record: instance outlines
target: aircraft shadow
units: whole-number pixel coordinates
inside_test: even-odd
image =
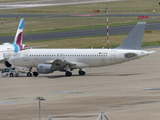
[[[98,115],[86,115],[82,116],[56,116],[51,118],[83,118],[94,117],[98,117]]]
[[[144,73],[134,73],[130,74],[132,73],[121,74],[107,73],[103,72],[105,73],[89,73],[84,76],[80,76],[77,74],[72,75],[71,77],[78,76],[79,77],[92,76],[107,76],[105,77],[110,76],[130,76],[141,75]],[[48,76],[46,77],[50,79],[63,78],[63,77],[66,78],[66,76],[64,75],[54,75],[52,76]]]
[[[93,73],[85,75],[87,76],[127,76],[140,75],[144,73],[131,73],[133,74],[129,73],[123,74],[118,74],[114,73],[116,74],[112,73],[107,73],[103,72],[105,73]]]

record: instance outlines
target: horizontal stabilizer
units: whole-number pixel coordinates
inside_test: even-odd
[[[42,46],[37,46],[25,47],[25,49],[30,49],[34,48],[45,47],[49,45],[40,45]]]
[[[150,55],[151,54],[155,52],[157,51],[148,51]]]
[[[146,22],[138,22],[134,27],[132,30],[122,43],[121,45],[116,48],[117,49],[126,49],[139,50],[141,47],[143,36],[145,29]]]

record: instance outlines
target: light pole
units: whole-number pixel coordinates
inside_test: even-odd
[[[39,120],[41,120],[41,108],[40,101],[44,101],[46,100],[42,97],[37,97],[33,100],[39,101]]]

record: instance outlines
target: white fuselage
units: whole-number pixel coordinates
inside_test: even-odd
[[[80,65],[72,69],[80,68],[91,67],[97,67],[111,65],[124,62],[131,60],[138,59],[144,56],[149,55],[149,52],[140,50],[129,50],[111,49],[31,49],[27,50],[21,51],[11,58],[9,60],[10,63],[17,66],[30,67],[35,67],[39,64],[41,63],[45,63],[47,61],[53,61],[58,59],[63,60],[69,61],[73,63],[75,62],[78,63],[83,63],[86,65]],[[125,57],[125,54],[130,54],[128,53],[135,54],[137,55],[135,56],[134,56],[130,58]]]
[[[15,54],[14,50],[15,50],[13,45],[9,43],[5,43],[2,45],[0,45],[0,60],[3,60],[4,58],[4,53],[9,53],[9,55],[14,55]]]

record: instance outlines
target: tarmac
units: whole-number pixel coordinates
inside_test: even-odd
[[[0,120],[38,120],[39,114],[38,115],[39,102],[34,100],[37,97],[42,97],[46,99],[45,101],[41,101],[41,120],[47,120],[48,115],[52,116],[52,120],[96,120],[102,110],[104,111],[109,120],[159,120],[160,116],[160,63],[159,65],[160,48],[151,48],[146,51],[153,50],[158,51],[150,55],[141,59],[128,62],[121,64],[103,67],[95,68],[90,68],[86,69],[87,74],[84,76],[78,76],[78,70],[73,70],[73,77],[65,77],[63,72],[55,72],[51,74],[41,75],[37,77],[0,77]]]

